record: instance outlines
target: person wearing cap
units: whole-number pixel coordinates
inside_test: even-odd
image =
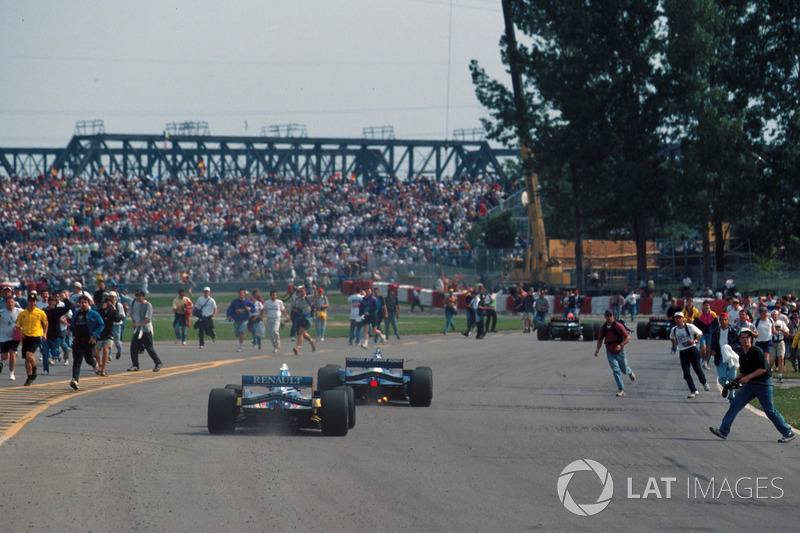
[[[90,297],[86,295],[80,295],[78,301],[78,307],[70,320],[70,328],[73,337],[72,342],[73,363],[70,387],[75,390],[79,390],[79,383],[81,367],[84,361],[91,366],[97,375],[101,375],[101,369],[94,355],[94,348],[104,328],[104,322],[99,313],[90,307]]]
[[[738,413],[748,405],[753,399],[757,398],[766,417],[770,420],[781,435],[778,443],[787,443],[795,439],[795,434],[779,412],[774,408],[771,375],[764,352],[758,347],[753,345],[753,339],[756,333],[755,326],[747,325],[742,327],[739,336],[740,348],[736,350],[739,357],[739,371],[737,380],[742,386],[730,404],[720,426],[708,428],[712,433],[722,439],[727,439],[733,423]]]
[[[218,310],[217,304],[215,300],[211,295],[211,289],[207,285],[203,290],[203,295],[198,298],[195,304],[193,313],[200,316],[194,326],[198,330],[199,346],[200,349],[204,349],[205,339],[205,335],[209,335],[214,343],[216,336],[214,326],[214,320],[217,314]]]
[[[698,328],[692,324],[686,323],[683,311],[675,313],[674,318],[676,325],[670,332],[670,339],[672,343],[679,351],[680,362],[683,372],[683,377],[689,388],[690,392],[687,398],[694,398],[699,395],[691,375],[690,369],[694,369],[695,373],[703,386],[704,390],[709,391],[707,381],[699,362],[699,353],[697,347],[699,340],[702,336],[702,332]]]
[[[139,357],[140,349],[144,348],[153,361],[155,365],[152,372],[159,372],[163,365],[153,346],[153,328],[152,324],[153,310],[152,304],[146,300],[146,293],[142,290],[135,291],[135,300],[130,313],[134,330],[130,347],[132,366],[126,370],[132,372],[139,371]]]
[[[39,348],[42,340],[47,338],[46,336],[48,325],[46,314],[40,309],[36,307],[38,296],[36,291],[32,291],[28,297],[27,306],[18,316],[16,321],[16,325],[22,336],[22,353],[25,360],[27,379],[24,385],[29,387],[37,376],[37,368],[36,364],[35,353]]]
[[[600,328],[597,339],[597,345],[593,356],[598,357],[599,352],[603,343],[605,343],[608,362],[612,370],[613,377],[618,388],[616,396],[621,397],[626,396],[625,386],[621,375],[628,375],[631,381],[635,381],[636,377],[634,373],[628,364],[625,346],[631,339],[626,327],[615,320],[613,310],[609,308],[604,312],[605,322]]]
[[[735,378],[737,369],[736,365],[730,365],[724,361],[722,356],[724,348],[726,345],[735,350],[740,347],[738,332],[736,328],[730,325],[729,315],[723,312],[718,316],[719,326],[712,334],[712,338],[710,347],[713,360],[718,376],[718,383],[724,387],[726,383]],[[730,389],[727,397],[729,401],[733,399],[734,395],[734,391]]]
[[[324,287],[317,287],[315,297],[313,301],[313,306],[314,322],[316,338],[321,342],[325,342],[325,336],[327,321],[327,315],[330,304],[328,298],[324,293]]]
[[[778,383],[782,383],[782,376],[785,365],[785,339],[789,333],[789,329],[777,307],[771,313],[771,318],[773,322],[773,329],[771,350],[769,354],[769,364],[771,369],[775,368],[777,372],[776,378]]]
[[[9,379],[13,381],[16,379],[15,374],[15,370],[17,355],[17,351],[19,344],[19,339],[15,337],[17,316],[23,311],[17,306],[9,287],[8,291],[2,291],[5,295],[0,310],[0,373],[4,365],[3,361],[8,360],[10,374]]]
[[[72,286],[72,293],[70,296],[70,300],[75,307],[77,308],[80,296],[85,295],[89,298],[90,302],[90,306],[94,306],[94,302],[91,295],[83,289],[83,285],[79,281],[75,281]]]

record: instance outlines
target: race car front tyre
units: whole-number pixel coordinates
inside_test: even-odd
[[[229,434],[234,432],[236,421],[236,391],[226,388],[224,389],[212,389],[209,395],[207,419],[208,430],[212,434]]]
[[[348,386],[338,386],[333,390],[344,390],[348,397],[348,416],[349,420],[348,427],[349,429],[353,429],[356,423],[356,415],[355,400],[354,391],[352,387]]]
[[[639,322],[637,325],[637,339],[644,340],[649,339],[649,327],[648,323],[644,322]]]
[[[339,380],[339,372],[340,368],[338,365],[330,364],[323,367],[321,367],[318,371],[317,387],[319,391],[331,390],[340,385]]]
[[[549,340],[549,333],[548,326],[546,325],[541,325],[537,327],[537,339],[541,341],[545,340]]]
[[[411,374],[411,379],[409,385],[409,404],[413,407],[427,407],[431,405],[433,384],[432,371],[430,367],[417,367]]]
[[[328,436],[343,436],[347,435],[349,427],[349,402],[348,394],[342,390],[327,390],[322,392],[321,399],[321,427],[323,435]]]

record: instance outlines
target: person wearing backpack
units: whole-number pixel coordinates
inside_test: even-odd
[[[628,366],[625,346],[631,339],[626,327],[614,319],[614,312],[611,308],[605,311],[605,322],[599,330],[596,350],[593,355],[597,357],[604,341],[605,343],[608,362],[612,370],[613,376],[619,390],[615,395],[619,397],[627,396],[622,378],[623,374],[628,375],[631,381],[635,381],[636,377],[632,369]]]

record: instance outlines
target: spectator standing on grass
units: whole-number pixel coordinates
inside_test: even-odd
[[[785,344],[784,340],[789,333],[789,329],[786,324],[777,308],[771,312],[771,318],[773,322],[772,347],[769,356],[769,361],[770,369],[774,368],[777,372],[777,383],[783,383],[782,376],[785,366]]]
[[[454,323],[453,318],[457,311],[457,299],[452,288],[450,288],[445,298],[444,304],[445,320],[446,320],[444,329],[442,333],[446,335],[449,330],[455,331],[456,329]]]
[[[226,311],[227,320],[233,321],[234,329],[234,334],[238,337],[239,345],[236,352],[242,352],[244,339],[247,329],[251,311],[255,308],[252,301],[246,298],[246,291],[243,287],[238,290],[238,295],[237,299],[233,300]]]
[[[758,318],[754,320],[753,325],[756,331],[756,346],[760,348],[764,353],[768,358],[773,344],[772,340],[774,332],[774,323],[770,317],[769,312],[766,306],[761,306],[759,310]]]
[[[131,354],[132,366],[126,370],[130,372],[139,371],[139,358],[140,348],[145,349],[155,364],[153,371],[159,372],[163,365],[153,346],[153,327],[152,323],[153,313],[152,305],[146,299],[146,293],[142,290],[135,291],[135,300],[130,313],[134,330],[130,348]]]
[[[268,333],[273,346],[273,353],[277,353],[281,347],[280,338],[280,330],[282,319],[286,314],[286,310],[283,301],[278,298],[277,290],[273,289],[269,293],[270,299],[264,304],[264,308],[266,315]]]
[[[421,312],[424,312],[424,308],[421,302],[420,297],[420,290],[418,287],[414,287],[412,291],[412,301],[410,310],[413,314],[415,307],[419,307]]]
[[[754,328],[748,325],[740,331],[739,339],[741,346],[738,351],[740,367],[738,380],[742,385],[729,407],[719,427],[709,427],[711,433],[725,440],[730,432],[733,423],[738,413],[748,405],[754,398],[758,399],[764,413],[781,435],[778,443],[786,443],[795,439],[795,434],[779,412],[774,407],[771,375],[764,352],[758,346],[753,346]]]
[[[599,351],[604,343],[606,347],[607,359],[612,371],[613,376],[618,389],[616,396],[621,397],[626,396],[626,393],[622,375],[628,375],[631,381],[635,380],[636,376],[628,364],[626,351],[625,347],[630,340],[630,335],[625,327],[614,319],[614,311],[610,308],[604,312],[605,322],[600,328],[598,334],[597,345],[593,356],[598,357]]]
[[[676,326],[670,331],[670,338],[673,345],[680,351],[679,356],[684,379],[689,387],[690,392],[687,398],[696,398],[699,394],[689,371],[693,368],[697,376],[703,386],[704,390],[709,390],[705,376],[699,362],[699,353],[697,345],[703,333],[694,325],[685,322],[685,318],[682,312],[677,312],[674,316]]]
[[[195,303],[195,314],[199,314],[199,318],[194,327],[198,330],[199,346],[200,349],[204,349],[205,339],[206,335],[210,336],[213,343],[216,337],[214,326],[214,321],[218,311],[217,303],[211,295],[211,289],[207,285],[203,290],[203,295],[199,297]]]

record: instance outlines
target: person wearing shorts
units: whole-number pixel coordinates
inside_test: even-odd
[[[234,325],[234,334],[238,337],[239,345],[237,352],[242,352],[244,340],[247,331],[250,315],[254,308],[254,303],[250,300],[246,298],[246,291],[243,287],[238,290],[238,298],[231,303],[227,310],[226,314],[228,320],[232,320]]]
[[[9,369],[9,380],[15,380],[15,368],[19,341],[14,338],[17,318],[23,309],[17,308],[15,300],[8,290],[8,294],[5,298],[4,305],[0,311],[0,373],[2,371],[5,361],[8,361]]]
[[[692,323],[701,331],[703,335],[699,340],[697,345],[702,363],[703,370],[711,370],[708,364],[711,354],[711,347],[712,335],[719,327],[719,322],[716,313],[711,310],[711,304],[709,300],[705,300],[702,304],[702,310]]]
[[[38,296],[35,290],[28,295],[27,306],[17,317],[16,326],[20,331],[23,337],[22,342],[22,352],[25,359],[25,363],[27,378],[24,386],[30,386],[37,376],[37,369],[35,355],[36,351],[40,348],[41,341],[46,338],[46,334],[48,326],[46,314],[42,310],[37,307]]]
[[[103,322],[102,330],[94,346],[94,357],[99,365],[100,371],[98,375],[103,377],[107,376],[106,367],[109,361],[110,351],[115,344],[114,333],[115,323],[120,320],[119,312],[112,296],[107,294],[103,299],[99,309],[97,310]]]

